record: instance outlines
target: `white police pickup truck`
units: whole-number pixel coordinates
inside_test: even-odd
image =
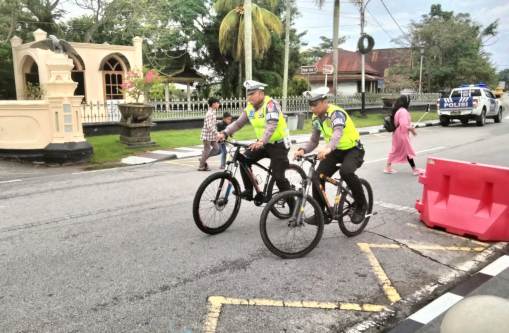
[[[497,123],[501,122],[503,118],[503,108],[501,102],[494,95],[485,84],[479,84],[475,85],[466,85],[453,89],[448,97],[438,99],[437,104],[437,111],[439,116],[440,122],[442,126],[448,126],[453,119],[459,119],[464,125],[468,124],[469,120],[475,120],[478,126],[483,126],[487,118],[492,118]]]

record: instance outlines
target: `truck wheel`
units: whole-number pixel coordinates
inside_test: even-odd
[[[500,107],[497,114],[494,118],[495,123],[499,123],[502,122],[503,116],[503,112],[502,107]]]
[[[441,126],[447,127],[450,123],[450,119],[447,117],[440,117],[440,122]]]
[[[486,110],[484,107],[483,110],[480,116],[479,115],[476,122],[477,126],[483,126],[485,125],[486,117]]]

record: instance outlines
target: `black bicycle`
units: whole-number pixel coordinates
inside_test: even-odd
[[[346,236],[351,237],[359,234],[363,231],[372,215],[373,205],[373,193],[370,185],[364,178],[360,180],[367,202],[367,210],[364,220],[354,223],[351,218],[355,209],[354,200],[351,191],[345,181],[340,178],[323,177],[326,183],[336,187],[334,205],[330,206],[325,188],[313,177],[316,171],[317,156],[314,152],[303,156],[301,160],[312,163],[302,189],[282,192],[274,196],[267,204],[262,212],[260,219],[260,231],[263,242],[271,252],[283,258],[298,258],[307,254],[317,246],[323,234],[324,224],[328,224],[334,221],[338,223],[341,230]],[[293,212],[285,219],[273,220],[268,213],[280,202],[291,202],[295,203]],[[309,193],[313,183],[321,189],[320,194],[323,201],[327,203],[325,211],[321,208],[319,204]]]
[[[251,169],[241,162],[241,149],[248,149],[250,145],[235,142],[225,141],[233,147],[229,151],[230,158],[224,171],[212,174],[206,178],[198,188],[193,201],[193,218],[198,228],[206,234],[217,234],[226,230],[234,221],[240,209],[241,200],[240,193],[240,186],[236,176],[238,169],[241,168],[247,172],[256,191],[253,201],[256,206],[260,206],[268,202],[279,191],[272,176],[272,170],[258,163],[254,163]],[[307,176],[300,166],[291,163],[285,171],[285,177],[289,180],[292,190],[300,190]],[[287,219],[291,213],[290,205],[286,202],[280,200],[272,204],[270,211],[277,219]],[[266,173],[265,183],[259,174]]]

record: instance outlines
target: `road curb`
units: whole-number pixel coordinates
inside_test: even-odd
[[[180,147],[175,149],[165,150],[159,150],[147,152],[141,155],[135,155],[127,157],[121,160],[121,163],[125,165],[135,165],[148,164],[168,160],[178,159],[201,156],[201,149],[190,147]],[[381,127],[370,130],[359,130],[359,134],[362,136],[387,132],[384,128],[380,126]],[[307,142],[309,137],[308,135],[298,135],[291,139],[291,144],[301,144]],[[439,124],[439,121],[430,121],[428,122],[416,124],[416,128],[435,126]]]

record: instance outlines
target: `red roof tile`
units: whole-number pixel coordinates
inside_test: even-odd
[[[395,49],[382,49],[374,50],[366,56],[365,70],[367,74],[372,74],[383,77],[385,69],[395,64],[410,64],[410,50],[403,48],[397,48]],[[361,73],[361,56],[359,52],[354,52],[342,49],[339,49],[339,73]],[[328,53],[319,60],[315,65],[320,73],[323,65],[332,65],[333,55],[332,53]]]

